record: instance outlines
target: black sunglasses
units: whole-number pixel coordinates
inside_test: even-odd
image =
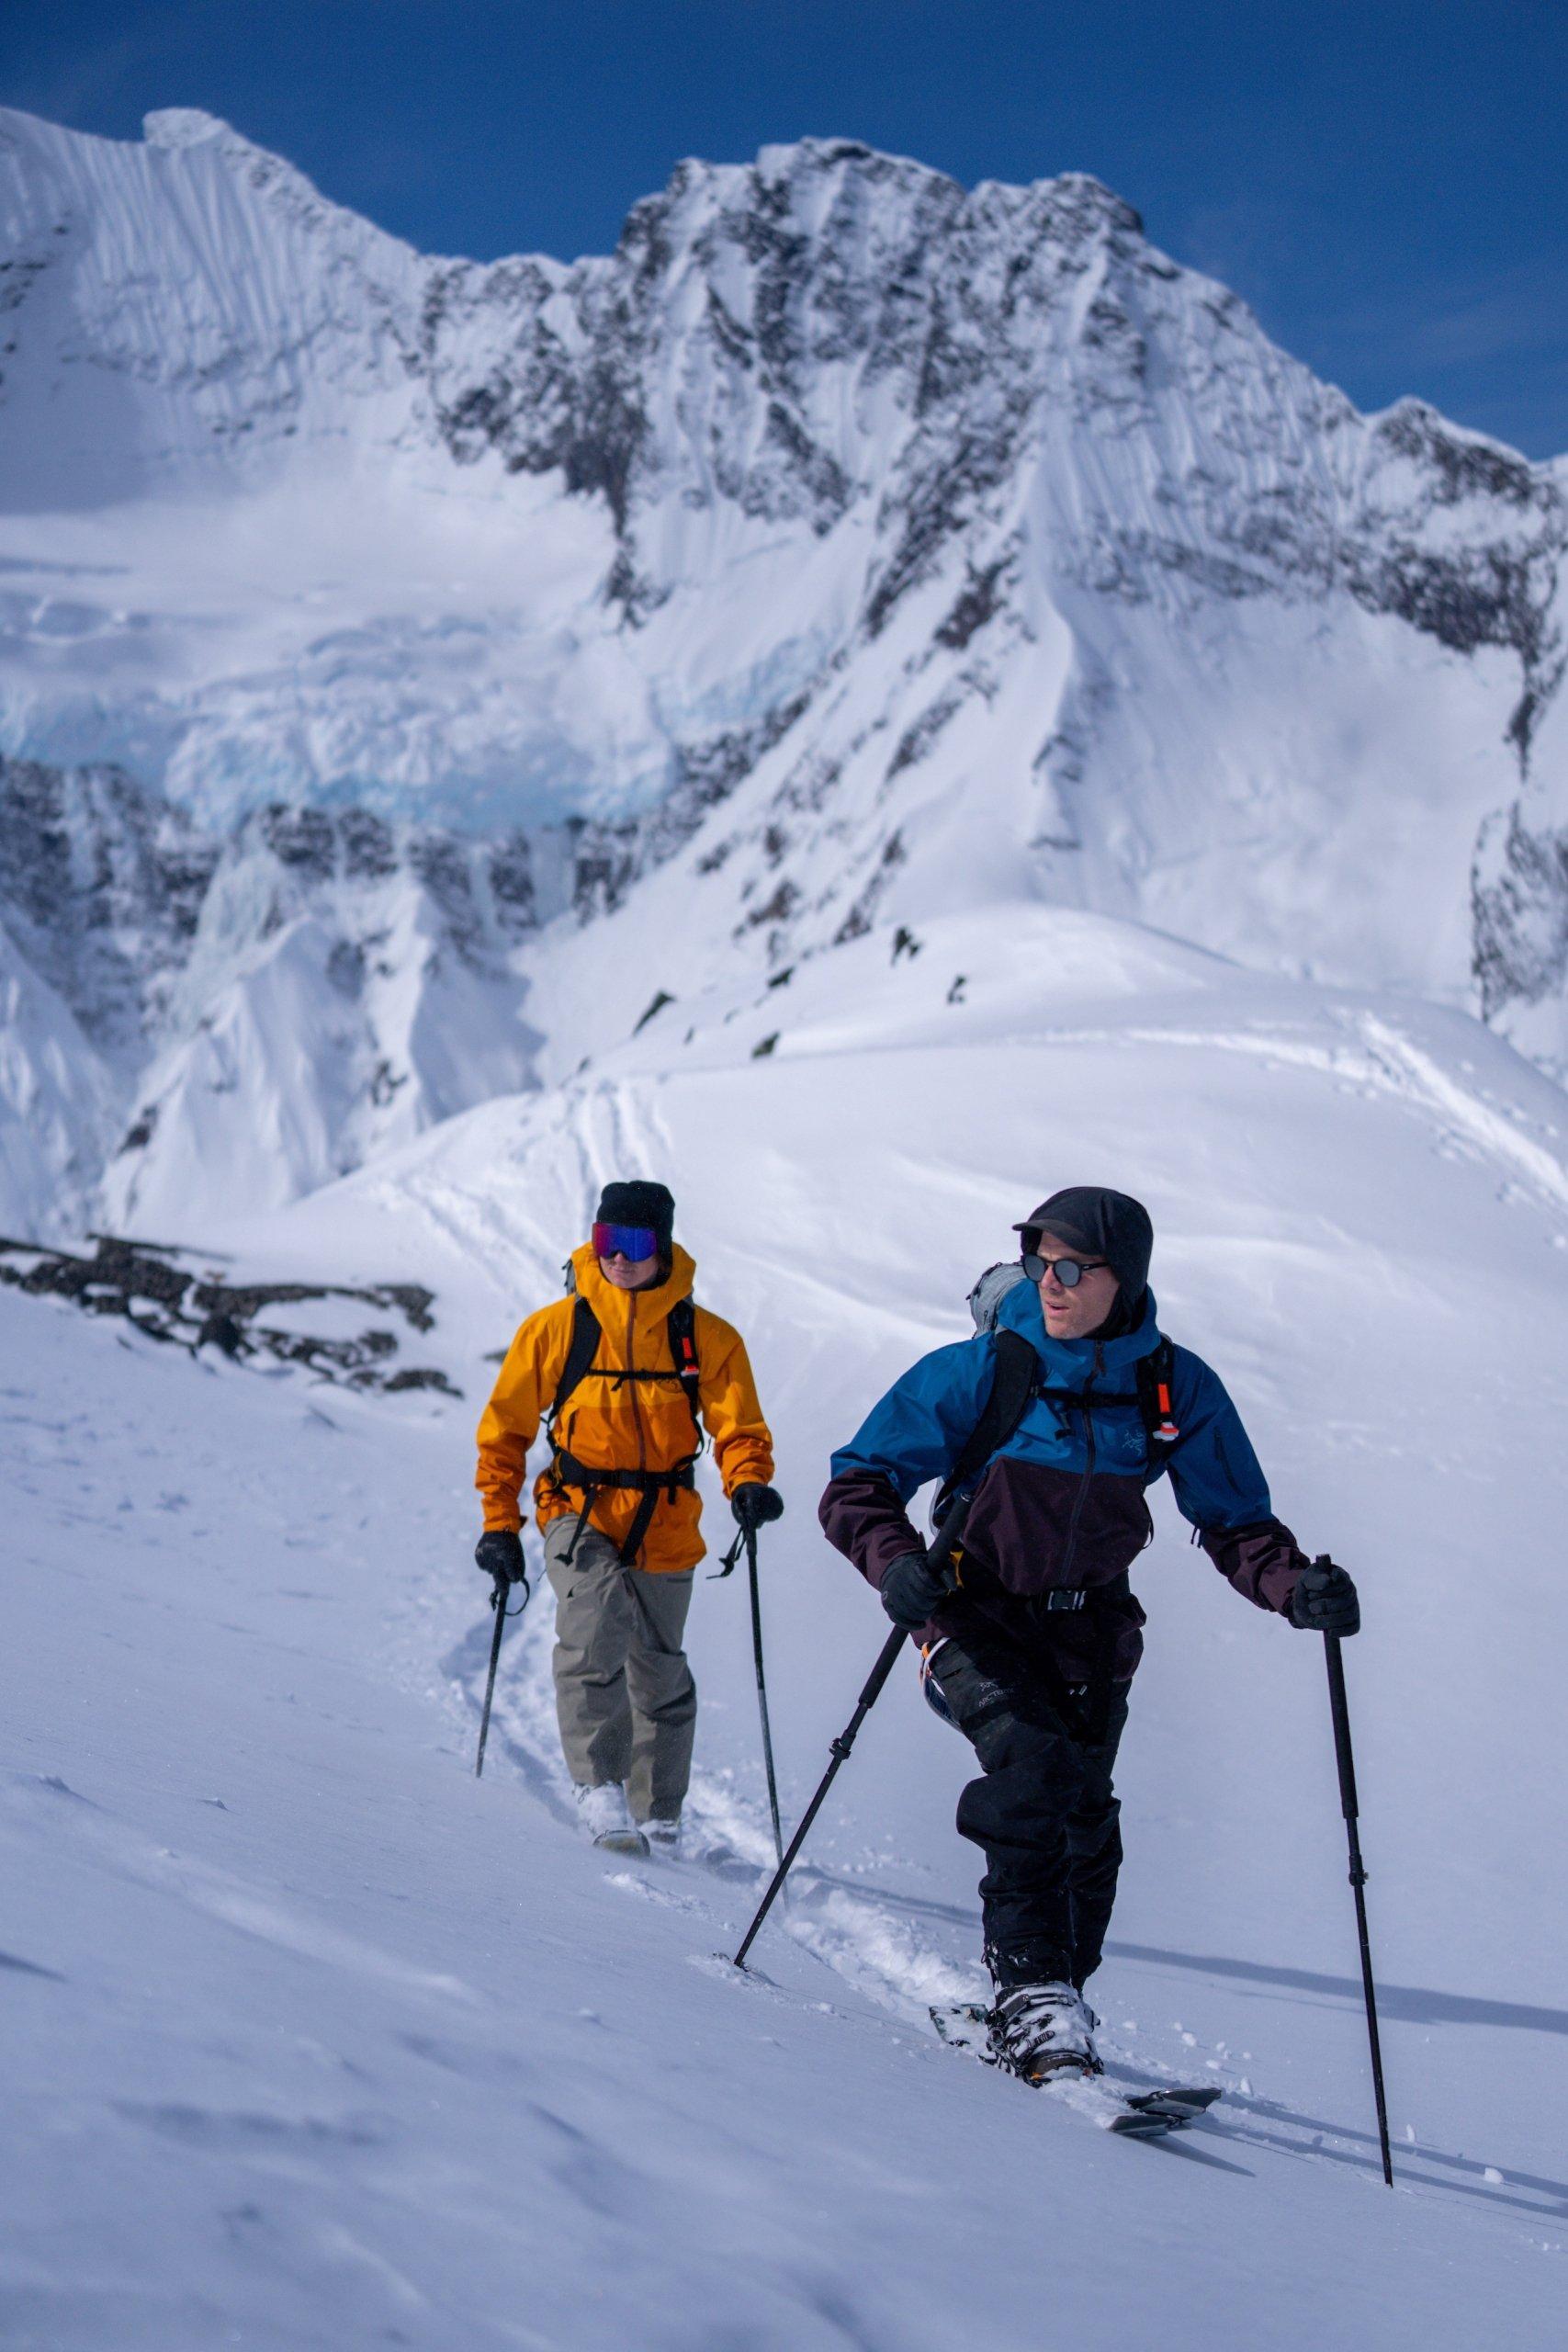
[[[1085,1272],[1108,1266],[1108,1260],[1083,1261],[1068,1257],[1048,1260],[1034,1250],[1023,1253],[1021,1262],[1024,1272],[1031,1281],[1037,1283],[1043,1281],[1048,1269],[1053,1272],[1062,1287],[1070,1291],[1077,1287]]]

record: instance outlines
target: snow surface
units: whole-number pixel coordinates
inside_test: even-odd
[[[7,2232],[0,2307],[18,2347],[606,2346],[1122,2351],[1130,2343],[1410,2352],[1555,2340],[1564,2240],[1562,1929],[1562,1290],[1568,1279],[1568,1127],[1561,1091],[1468,1017],[1398,997],[1258,977],[1108,918],[1041,909],[1029,925],[952,915],[896,957],[886,929],[806,964],[780,989],[730,974],[561,1087],[484,1104],[289,1210],[184,1231],[260,1275],[424,1281],[438,1295],[428,1351],[468,1391],[464,1403],[365,1398],[176,1355],[59,1305],[0,1292],[0,1423],[11,1471],[5,1753]],[[950,1826],[967,1752],[897,1675],[818,1822],[785,1919],[763,1931],[750,1982],[728,1967],[768,1852],[743,1582],[697,1587],[691,1641],[703,1694],[694,1818],[727,1865],[608,1862],[577,1841],[548,1704],[548,1587],[509,1635],[485,1781],[471,1772],[490,1619],[472,1567],[471,1421],[513,1322],[554,1289],[603,1176],[636,1170],[672,1181],[705,1298],[746,1329],[777,1436],[788,1515],[763,1543],[770,1691],[786,1816],[802,1808],[886,1630],[872,1598],[815,1529],[827,1453],[914,1352],[964,1330],[963,1293],[1021,1210],[1059,1182],[1114,1181],[1150,1203],[1162,1319],[1233,1385],[1291,1523],[1359,1576],[1368,1624],[1348,1650],[1398,2187],[1380,2183],[1324,1679],[1317,1643],[1242,1603],[1191,1549],[1167,1497],[1135,1580],[1151,1619],[1121,1771],[1129,1860],[1098,2003],[1115,2079],[1219,2081],[1224,2103],[1179,2143],[1140,2148],[938,2046],[924,2005],[979,1990],[975,1860]]]

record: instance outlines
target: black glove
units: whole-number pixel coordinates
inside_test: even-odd
[[[883,1572],[878,1594],[885,1611],[894,1623],[911,1633],[918,1631],[930,1620],[951,1589],[946,1571],[933,1567],[924,1554],[915,1553],[897,1557]]]
[[[483,1532],[476,1544],[474,1558],[478,1566],[495,1579],[498,1585],[507,1586],[525,1579],[524,1551],[518,1532],[495,1530]]]
[[[1300,1572],[1291,1600],[1291,1621],[1298,1627],[1347,1638],[1359,1631],[1360,1616],[1357,1589],[1348,1573],[1324,1555]]]
[[[753,1534],[763,1525],[781,1519],[784,1508],[783,1499],[772,1487],[759,1482],[748,1482],[738,1487],[730,1498],[730,1505],[735,1521],[745,1533]]]

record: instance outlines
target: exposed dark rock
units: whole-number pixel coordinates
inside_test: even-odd
[[[1530,832],[1516,809],[1508,820],[1498,854],[1491,854],[1491,843],[1484,839],[1472,878],[1473,970],[1484,1019],[1493,1019],[1513,1002],[1535,1004],[1568,987],[1568,831]]]
[[[1376,426],[1377,433],[1389,447],[1431,469],[1438,478],[1439,497],[1448,503],[1468,495],[1503,500],[1523,508],[1538,502],[1540,494],[1539,476],[1528,461],[1500,445],[1457,435],[1436,412],[1418,401],[1404,401],[1397,404]]]
[[[937,642],[951,651],[963,652],[979,629],[1002,607],[1001,582],[1008,568],[1006,558],[1000,558],[977,571],[971,562],[965,586],[935,633]]]
[[[317,1378],[388,1392],[421,1388],[458,1396],[441,1371],[429,1367],[390,1367],[401,1345],[396,1332],[372,1325],[352,1339],[316,1337],[266,1325],[267,1308],[345,1298],[382,1312],[400,1311],[412,1330],[431,1329],[433,1294],[415,1285],[386,1284],[365,1289],[307,1283],[227,1284],[197,1272],[198,1252],[96,1234],[96,1254],[89,1259],[0,1236],[0,1282],[30,1295],[66,1297],[92,1314],[123,1317],[147,1336],[186,1348],[193,1355],[209,1346],[239,1363],[263,1359],[305,1370]]]
[[[337,834],[330,815],[312,808],[273,804],[258,812],[254,829],[275,856],[284,866],[298,869],[311,879],[324,880],[335,874],[337,864]]]
[[[676,1001],[675,996],[660,988],[634,1026],[633,1036],[638,1034],[664,1009]]]
[[[954,686],[946,690],[919,716],[900,739],[886,772],[886,780],[891,782],[897,775],[923,759],[944,729],[962,707],[966,697],[962,688]]]

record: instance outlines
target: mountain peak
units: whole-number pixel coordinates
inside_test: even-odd
[[[1084,172],[1070,171],[1036,185],[1055,202],[1085,217],[1098,216],[1107,230],[1120,230],[1138,236],[1144,233],[1144,220],[1139,212],[1095,175]]]
[[[172,107],[151,111],[143,119],[143,136],[146,145],[164,150],[185,150],[219,138],[230,141],[241,138],[225,120],[197,107]]]

